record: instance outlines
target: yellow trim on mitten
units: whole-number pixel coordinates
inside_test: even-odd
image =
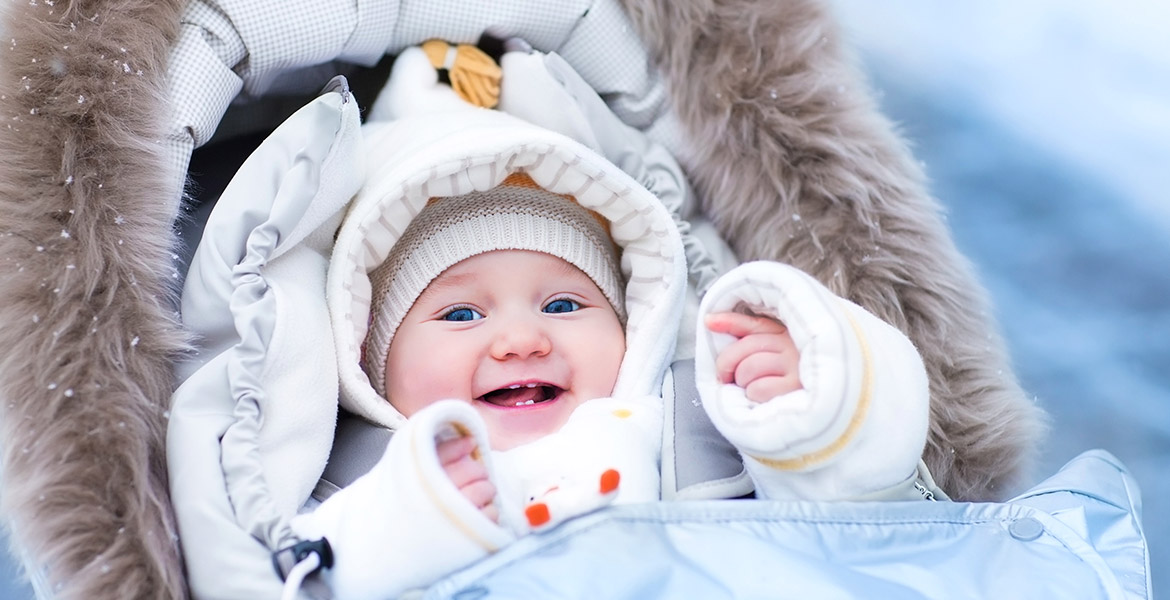
[[[433,39],[423,43],[421,47],[435,69],[447,69],[451,86],[460,98],[476,106],[493,108],[498,104],[502,71],[499,65],[488,55],[477,47],[467,44],[452,45],[442,40]]]
[[[499,550],[498,546],[479,534],[473,525],[462,519],[450,505],[451,499],[444,497],[442,493],[433,486],[426,475],[429,461],[424,461],[419,449],[419,444],[414,442],[411,446],[411,456],[416,473],[420,473],[419,480],[421,487],[428,498],[440,513],[457,529],[467,538],[475,543],[488,553],[493,553]],[[461,435],[471,435],[468,429],[460,425],[452,423]],[[461,497],[457,501],[466,500]],[[434,438],[428,438],[432,443]]]
[[[853,416],[840,436],[820,449],[792,459],[773,459],[755,456],[750,457],[766,466],[779,470],[790,471],[804,470],[812,466],[823,462],[836,455],[856,436],[867,415],[873,391],[873,360],[868,342],[860,325],[846,307],[843,312],[853,329],[860,347],[862,363],[862,377],[857,405]]]

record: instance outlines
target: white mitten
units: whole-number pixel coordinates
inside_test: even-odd
[[[450,86],[440,82],[438,73],[420,46],[412,46],[402,51],[395,61],[388,81],[369,110],[366,122],[389,121],[422,114],[477,109],[460,98]]]
[[[662,422],[662,404],[659,398],[648,397],[628,400],[609,398],[591,400],[578,407],[559,431],[525,445],[494,454],[502,503],[502,516],[517,533],[550,528],[572,517],[587,513],[612,503],[650,502],[659,498],[659,459]]]
[[[929,413],[929,385],[920,356],[904,334],[860,307],[835,295],[808,274],[781,263],[757,262],[741,265],[719,279],[706,295],[700,307],[696,343],[696,379],[705,409],[718,430],[740,450],[760,496],[779,499],[844,500],[868,495],[904,483],[914,475],[925,443]],[[799,374],[803,388],[760,403],[751,402],[738,385],[718,382],[713,360],[734,339],[731,335],[711,333],[704,325],[705,314],[745,309],[755,314],[775,318],[786,325],[799,352]]]
[[[393,437],[384,455],[371,471],[329,498],[313,512],[293,518],[292,530],[304,540],[327,539],[334,554],[334,567],[325,574],[337,599],[378,599],[395,597],[407,590],[426,585],[501,548],[514,539],[511,532],[491,521],[459,492],[442,468],[436,453],[436,440],[465,435],[474,436],[480,450],[487,449],[487,432],[477,413],[466,402],[440,401],[418,412]],[[490,473],[494,471],[487,451],[478,454]]]
[[[498,109],[536,125],[561,133],[604,155],[601,145],[594,135],[592,125],[587,114],[581,107],[574,91],[566,87],[546,64],[546,59],[554,55],[531,50],[506,52],[500,59],[502,74]],[[596,97],[595,93],[585,84],[589,95]],[[602,101],[602,108],[609,112]]]

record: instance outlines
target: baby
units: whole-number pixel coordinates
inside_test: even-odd
[[[664,449],[662,384],[678,334],[687,273],[679,225],[654,195],[585,147],[493,111],[467,110],[454,101],[448,112],[366,131],[372,155],[398,156],[373,173],[342,227],[333,259],[356,263],[352,297],[360,302],[368,268],[370,327],[356,327],[355,337],[364,336],[363,376],[342,380],[351,410],[396,431],[375,467],[291,524],[300,540],[328,539],[336,561],[324,574],[337,598],[383,598],[424,586],[507,545],[518,536],[611,502],[652,501],[661,498],[660,453]],[[929,395],[922,362],[905,335],[796,269],[778,263],[747,263],[720,276],[703,294],[694,341],[696,383],[705,411],[718,431],[738,450],[757,497],[775,499],[908,499],[914,497],[926,432]],[[336,300],[346,318],[365,323],[360,307],[346,298]],[[428,97],[421,89],[399,95],[419,102]],[[417,141],[426,135],[442,141],[433,150]],[[435,73],[424,63],[419,71],[433,87]],[[394,69],[409,72],[406,52]],[[429,193],[431,184],[454,195]]]
[[[566,198],[541,190],[526,177],[512,176],[502,186],[488,192],[434,202],[413,221],[384,264],[371,273],[376,310],[366,348],[366,369],[376,390],[407,418],[444,398],[468,402],[484,421],[493,450],[508,450],[558,431],[582,403],[611,395],[625,352],[625,306],[617,250],[600,217]],[[760,403],[800,387],[797,350],[785,327],[775,320],[731,312],[710,313],[705,320],[711,331],[733,335],[737,340],[722,350],[715,362],[720,382],[740,385],[751,401]],[[445,472],[468,500],[497,522],[496,489],[470,435],[439,442],[437,454]]]
[[[329,539],[337,564],[326,574],[338,598],[388,597],[429,583],[510,543],[516,536],[551,523],[546,503],[524,503],[578,483],[572,476],[584,473],[594,487],[558,508],[557,521],[611,502],[651,501],[660,497],[658,474],[662,419],[662,397],[610,398],[622,368],[628,368],[627,335],[637,324],[628,322],[626,280],[650,277],[637,269],[622,277],[623,252],[609,235],[607,221],[570,197],[543,190],[524,174],[513,174],[492,190],[431,200],[409,223],[383,263],[370,273],[372,317],[364,349],[364,367],[373,389],[408,419],[373,470],[292,523],[301,539]],[[704,302],[696,368],[705,408],[720,431],[740,450],[759,497],[844,499],[911,482],[925,436],[926,383],[918,357],[904,337],[863,310],[832,295],[809,276],[780,264],[753,263],[739,267],[710,289]],[[852,323],[881,343],[897,369],[873,383],[870,363],[861,361],[862,376],[844,376],[837,359],[854,352],[842,323]],[[888,413],[902,420],[886,433],[907,439],[907,453],[874,452],[881,438],[860,433],[863,425],[885,426]],[[762,316],[776,306],[791,311],[793,324]],[[591,471],[599,454],[614,461]]]

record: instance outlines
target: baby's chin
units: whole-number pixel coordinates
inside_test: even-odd
[[[488,430],[492,450],[503,451],[533,442],[559,430],[567,420],[579,403],[572,394],[566,392],[554,399],[539,403],[502,406],[477,400],[473,404],[484,420]]]

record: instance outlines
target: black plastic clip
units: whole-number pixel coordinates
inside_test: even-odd
[[[329,568],[333,566],[333,553],[327,539],[303,541],[275,552],[272,556],[273,564],[282,581],[286,579],[293,568],[312,554],[318,555],[320,562],[320,568]]]

